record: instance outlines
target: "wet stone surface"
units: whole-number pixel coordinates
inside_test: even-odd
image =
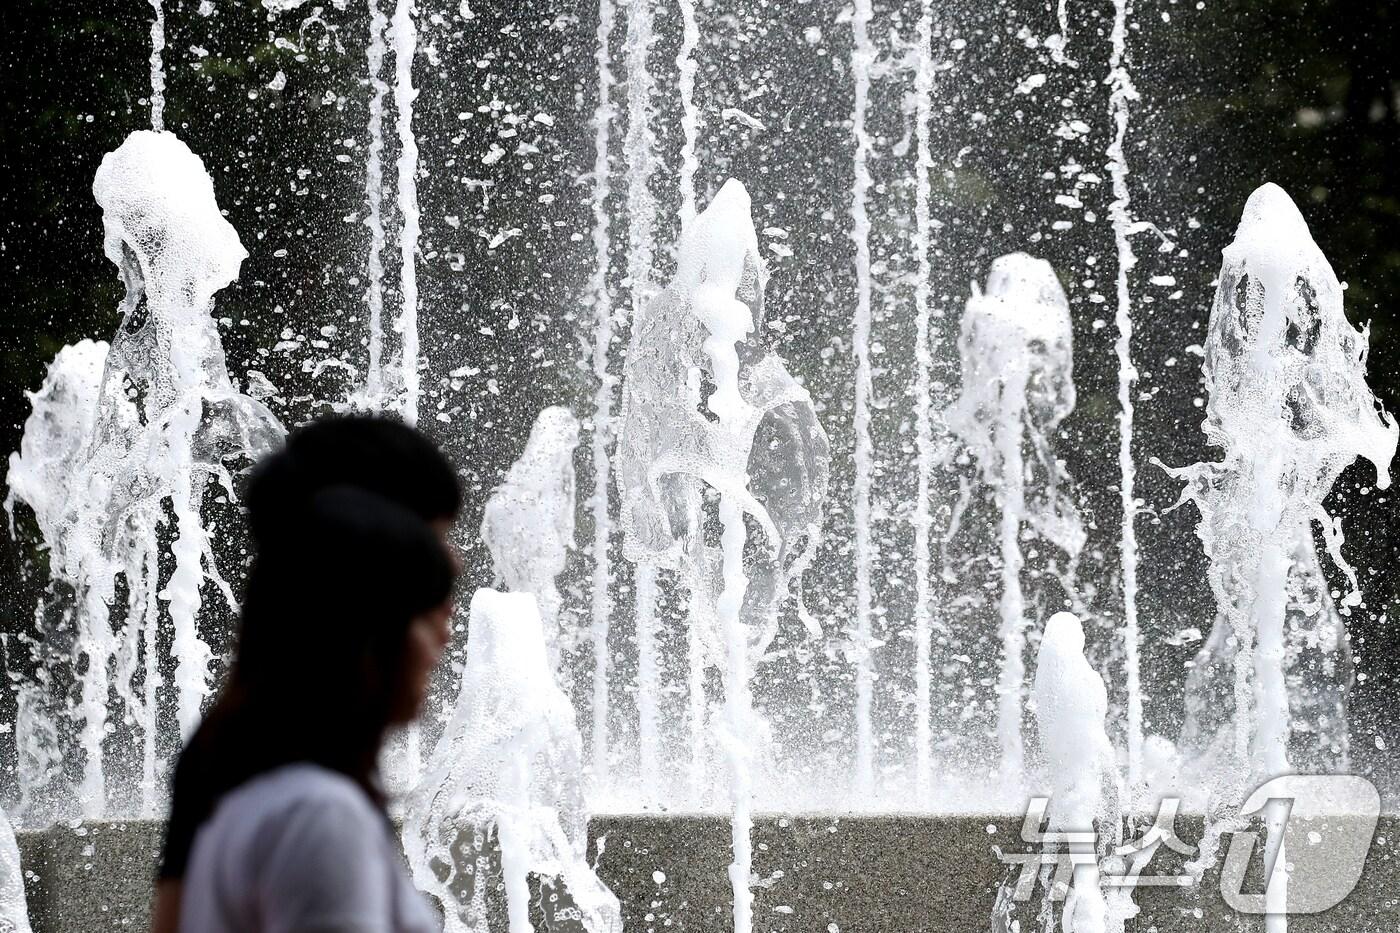
[[[754,930],[777,933],[945,933],[987,929],[996,892],[1009,871],[995,854],[1035,851],[1021,840],[1021,816],[811,816],[798,817],[758,816],[754,836]],[[591,852],[601,877],[621,899],[626,931],[720,932],[730,930],[729,825],[723,817],[630,815],[598,817],[590,823]],[[161,824],[146,821],[74,825],[18,833],[35,933],[83,933],[146,929]],[[1400,926],[1400,861],[1396,854],[1400,818],[1382,817],[1362,877],[1351,896],[1331,910],[1315,916],[1289,918],[1293,933],[1389,933]],[[1163,933],[1263,931],[1263,918],[1241,916],[1220,898],[1218,876],[1212,873],[1196,889],[1142,888],[1136,896],[1142,912],[1127,929]],[[1200,837],[1199,819],[1180,817],[1176,831],[1190,845]],[[568,930],[568,923],[548,924],[538,906],[538,888],[532,884],[536,930]],[[504,902],[498,893],[490,897],[494,929],[505,930]],[[1153,873],[1174,873],[1182,861],[1164,856],[1152,862]],[[1039,906],[1043,889],[1037,886],[1028,911]]]

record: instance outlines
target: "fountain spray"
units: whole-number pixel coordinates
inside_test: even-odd
[[[651,128],[652,99],[655,85],[646,58],[654,40],[652,0],[629,0],[625,52],[627,71],[628,124],[623,144],[627,173],[628,248],[627,269],[633,319],[642,311],[648,296],[648,282],[653,262],[656,206],[650,185],[655,166],[655,138]],[[638,655],[638,743],[640,788],[643,795],[657,794],[659,779],[659,698],[661,687],[656,653],[658,584],[655,567],[640,563],[635,569],[635,626]]]
[[[851,637],[855,668],[856,702],[855,718],[856,736],[855,790],[864,798],[874,792],[873,657],[871,574],[872,553],[871,498],[873,447],[870,431],[870,408],[873,389],[870,356],[872,282],[868,196],[872,181],[868,166],[872,146],[866,123],[872,68],[877,54],[867,32],[873,15],[871,0],[855,0],[852,22],[854,41],[851,66],[854,85],[853,129],[855,142],[851,212],[856,271],[856,305],[853,322],[853,351],[855,359],[854,414],[854,465],[853,504],[855,563],[855,629]]]
[[[1129,890],[1115,890],[1107,897],[1101,883],[1100,860],[1121,843],[1123,793],[1114,749],[1106,733],[1107,692],[1101,677],[1084,656],[1085,638],[1079,618],[1064,611],[1047,620],[1038,654],[1033,691],[1039,734],[1053,791],[1049,811],[1049,832],[1065,834],[1073,863],[1071,886],[1062,911],[1062,928],[1073,933],[1123,933],[1125,920],[1136,914]],[[1053,918],[1044,929],[1054,930]]]
[[[564,917],[573,918],[568,928],[588,933],[622,933],[620,904],[587,862],[587,820],[582,783],[582,741],[571,702],[553,679],[544,628],[533,595],[480,589],[472,597],[469,624],[471,635],[456,708],[429,760],[424,779],[409,795],[403,836],[404,848],[417,886],[442,902],[446,933],[479,933],[489,930],[487,889],[491,875],[491,836],[495,835],[511,933],[531,933],[529,877],[533,873],[553,896],[541,898],[547,929],[559,929]]]
[[[1307,592],[1289,586],[1301,578],[1318,578],[1308,559],[1314,524],[1321,530],[1330,558],[1351,584],[1343,606],[1360,605],[1356,573],[1342,556],[1342,529],[1323,504],[1342,471],[1360,456],[1375,465],[1378,488],[1386,488],[1400,430],[1381,408],[1365,381],[1368,333],[1354,330],[1343,312],[1343,288],[1290,197],[1272,183],[1257,190],[1248,201],[1235,241],[1227,248],[1210,317],[1204,369],[1209,396],[1204,427],[1209,444],[1222,452],[1222,459],[1168,471],[1186,482],[1181,501],[1193,501],[1202,516],[1197,530],[1209,559],[1210,587],[1234,637],[1234,770],[1226,785],[1214,787],[1213,816],[1202,848],[1201,865],[1212,860],[1221,834],[1249,784],[1292,772],[1289,749],[1292,727],[1286,667],[1288,605]],[[1286,922],[1287,858],[1281,847],[1267,889],[1271,931]],[[1287,813],[1271,803],[1264,816],[1272,838],[1280,838]],[[1305,615],[1325,613],[1327,603],[1310,600],[1301,608]],[[1317,647],[1301,644],[1298,650],[1316,654]]]
[[[537,415],[523,452],[488,498],[483,513],[481,538],[491,556],[497,584],[503,584],[509,591],[533,594],[542,620],[551,669],[557,681],[569,675],[562,662],[577,647],[575,630],[561,618],[562,601],[555,581],[565,570],[568,550],[574,546],[576,505],[573,457],[579,438],[579,422],[567,408],[552,405]]]
[[[1137,263],[1130,240],[1135,227],[1132,217],[1129,172],[1125,150],[1132,105],[1139,98],[1126,63],[1129,0],[1114,0],[1115,8],[1110,65],[1110,113],[1116,130],[1107,152],[1114,194],[1110,214],[1118,256],[1116,326],[1118,334],[1115,344],[1118,368],[1120,498],[1123,515],[1120,546],[1124,609],[1124,652],[1127,701],[1128,776],[1129,810],[1133,807],[1142,782],[1143,711],[1139,656],[1140,638],[1137,603],[1138,549],[1135,526],[1137,510],[1135,486],[1136,470],[1132,454],[1135,409],[1132,394],[1138,373],[1131,356],[1133,329],[1130,275]]]
[[[777,631],[779,606],[803,572],[819,539],[821,507],[829,479],[829,445],[808,393],[791,377],[781,359],[752,340],[762,324],[764,277],[747,191],[731,179],[681,236],[674,281],[634,319],[624,376],[618,468],[625,555],[631,560],[678,571],[692,596],[690,624],[697,627],[707,659],[722,670],[725,698],[723,715],[714,718],[715,737],[729,765],[733,860],[730,869],[736,931],[750,930],[752,895],[750,887],[753,771],[758,751],[766,741],[767,726],[754,709],[750,683],[753,670]],[[702,484],[718,493],[716,512],[709,515],[698,492]],[[702,377],[712,390],[703,398]],[[751,542],[749,524],[759,533]]]
[[[1018,252],[995,260],[984,293],[976,287],[963,316],[959,343],[962,371],[962,395],[946,415],[949,427],[978,461],[983,482],[995,492],[1000,511],[999,542],[1001,561],[1000,635],[1003,660],[998,685],[997,729],[1001,779],[1018,786],[1024,776],[1024,749],[1021,726],[1024,694],[1025,602],[1022,587],[1021,527],[1026,524],[1076,561],[1086,537],[1077,511],[1063,489],[1070,480],[1053,452],[1052,440],[1060,422],[1074,409],[1075,391],[1072,375],[1072,333],[1068,300],[1050,264]]]
[[[151,98],[151,119],[152,129],[158,132],[164,130],[165,85],[166,81],[163,57],[166,42],[165,35],[165,20],[163,0],[149,0],[154,12],[154,16],[150,30],[151,42],[150,62]]]
[[[698,169],[696,150],[700,119],[699,111],[694,98],[697,65],[695,55],[700,39],[694,0],[680,0],[680,12],[682,24],[682,42],[676,58],[678,73],[678,88],[682,110],[681,126],[683,135],[679,170],[680,218],[683,229],[695,217],[696,209],[695,176]]]
[[[612,306],[608,288],[610,241],[607,201],[610,195],[609,139],[613,113],[611,101],[612,81],[610,41],[616,13],[612,0],[600,0],[595,57],[598,75],[598,100],[594,115],[593,224],[594,270],[591,286],[594,315],[592,370],[597,384],[591,421],[591,447],[594,483],[590,504],[594,523],[591,619],[594,661],[590,768],[595,786],[604,786],[608,769],[608,642],[611,596],[609,489],[612,481],[608,447],[612,426],[612,398],[614,381],[608,370],[613,335]]]
[[[681,111],[682,142],[678,176],[681,231],[685,231],[696,216],[696,194],[695,177],[699,166],[696,150],[701,119],[694,95],[697,66],[695,55],[700,39],[694,0],[680,0],[679,6],[682,25],[682,40],[676,60]],[[699,626],[692,621],[687,628],[687,714],[690,755],[687,790],[692,806],[699,806],[703,798],[706,781],[705,728],[705,661]],[[692,593],[687,595],[687,612],[693,614],[691,606],[699,597]],[[691,511],[698,509],[698,504],[691,503]]]
[[[917,66],[915,81],[916,105],[916,166],[915,247],[918,259],[918,276],[914,294],[915,324],[915,439],[917,455],[917,485],[913,516],[915,597],[914,611],[916,793],[921,804],[929,800],[932,777],[931,733],[931,629],[930,531],[933,523],[930,505],[931,478],[935,464],[933,433],[934,406],[931,401],[931,371],[934,349],[930,328],[931,244],[933,227],[930,206],[931,131],[934,64],[932,57],[933,0],[923,0],[916,36]]]
[[[212,313],[215,293],[234,280],[246,254],[235,231],[220,212],[205,165],[173,134],[139,130],[101,161],[92,189],[103,214],[105,253],[119,269],[126,288],[121,323],[99,366],[100,344],[65,351],[50,369],[50,380],[66,379],[76,406],[56,433],[45,429],[52,419],[37,408],[29,423],[41,433],[22,442],[20,456],[11,458],[9,504],[21,499],[34,509],[51,556],[51,573],[74,591],[78,649],[86,659],[78,711],[84,768],[79,797],[84,816],[101,817],[106,802],[102,744],[107,731],[109,690],[113,689],[147,732],[143,791],[148,806],[155,804],[154,688],[160,677],[153,653],[160,601],[167,602],[173,633],[175,713],[183,738],[196,728],[209,687],[211,651],[197,631],[202,585],[212,582],[232,610],[235,598],[219,574],[200,513],[206,488],[213,480],[232,498],[234,471],[279,447],[284,429],[262,404],[235,391]],[[125,577],[130,595],[127,634],[145,648],[144,695],[136,695],[127,665],[137,652],[121,654],[112,614],[117,577]],[[170,527],[174,570],[160,586],[157,527]],[[61,501],[47,485],[55,468],[68,473]]]
[[[369,39],[367,48],[368,74],[372,90],[369,105],[365,195],[366,199],[365,223],[370,233],[368,258],[366,299],[369,318],[368,361],[363,403],[371,412],[382,409],[384,401],[383,348],[384,273],[383,253],[386,242],[383,217],[384,187],[383,180],[384,108],[389,89],[383,77],[388,20],[381,8],[379,0],[369,0]]]
[[[397,196],[401,224],[399,240],[401,268],[400,285],[402,304],[396,327],[400,334],[400,380],[403,392],[400,413],[406,424],[417,425],[420,388],[418,318],[418,291],[416,265],[420,228],[417,188],[419,152],[412,124],[416,91],[412,83],[412,73],[417,44],[417,31],[414,19],[413,0],[398,0],[390,27],[395,56],[395,80],[393,93],[400,150],[397,162]],[[409,751],[416,759],[416,748]]]

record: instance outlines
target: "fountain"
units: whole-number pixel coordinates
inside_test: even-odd
[[[20,855],[13,827],[4,813],[0,811],[0,926],[11,933],[32,933],[26,900]]]
[[[851,20],[854,44],[851,61],[854,96],[853,114],[854,158],[851,203],[851,237],[855,245],[856,297],[852,328],[852,345],[856,368],[853,398],[855,440],[854,444],[853,527],[855,558],[855,606],[851,648],[855,669],[856,711],[855,783],[858,794],[869,795],[874,791],[873,678],[873,653],[871,573],[872,550],[871,513],[871,489],[874,451],[870,431],[870,397],[873,391],[870,358],[872,315],[871,302],[872,290],[868,196],[872,180],[868,166],[872,142],[866,124],[872,69],[876,55],[868,33],[873,14],[871,0],[856,0]]]
[[[170,760],[210,696],[230,635],[244,545],[236,506],[240,471],[279,443],[283,427],[329,409],[379,410],[420,425],[452,452],[481,532],[462,553],[479,589],[423,724],[397,740],[383,763],[417,884],[442,904],[449,930],[666,928],[943,929],[976,915],[1015,929],[1017,886],[999,884],[1027,798],[1047,798],[1048,836],[1074,870],[1048,882],[1033,925],[1091,933],[1180,928],[1182,904],[1116,889],[1119,853],[1159,799],[1187,789],[1183,821],[1207,821],[1191,882],[1214,884],[1217,855],[1246,836],[1255,786],[1281,773],[1347,774],[1379,738],[1356,742],[1354,685],[1388,662],[1351,644],[1365,605],[1326,497],[1338,489],[1380,506],[1369,484],[1340,476],[1364,457],[1385,489],[1398,432],[1366,385],[1367,336],[1346,322],[1338,280],[1287,195],[1272,186],[1256,192],[1228,252],[1208,323],[1186,297],[1214,272],[1194,258],[1224,239],[1220,223],[1161,222],[1187,249],[1134,253],[1142,203],[1171,218],[1170,183],[1138,200],[1168,116],[1141,107],[1130,53],[1156,29],[1122,0],[1102,9],[1107,78],[1088,63],[1093,26],[1065,2],[1007,14],[1015,42],[962,8],[823,4],[787,12],[628,0],[547,19],[454,2],[262,3],[254,26],[281,76],[238,103],[295,122],[298,105],[326,119],[341,176],[315,162],[276,164],[276,199],[250,182],[252,157],[229,158],[218,108],[187,92],[238,56],[187,32],[186,10],[151,0],[150,123],[104,160],[94,190],[126,292],[110,343],[73,339],[49,361],[8,473],[7,506],[15,539],[37,527],[42,598],[5,645],[13,688],[18,851],[47,858],[28,883],[44,931],[71,867],[114,863],[119,818],[159,819]],[[1162,515],[1164,474],[1137,471],[1149,455],[1194,466],[1171,470],[1199,511],[1208,575],[1158,560],[1183,535]],[[1205,441],[1220,459],[1188,449],[1173,425],[1194,424],[1176,357],[1205,354]],[[1290,835],[1266,894],[1273,930],[1307,857]],[[18,874],[0,831],[0,927]],[[342,392],[299,378],[325,363],[356,375]],[[1076,218],[1048,217],[1034,200],[1050,188]],[[201,3],[200,21],[233,23],[236,9]],[[1207,192],[1208,172],[1192,162],[1178,170]],[[1287,815],[1263,809],[1272,845]]]
[[[216,482],[230,499],[234,496],[233,471],[274,450],[283,428],[263,404],[236,391],[230,379],[212,312],[213,295],[235,278],[245,254],[236,233],[219,212],[203,163],[172,134],[138,131],[102,160],[92,190],[103,211],[105,253],[119,269],[126,287],[121,324],[99,369],[95,364],[101,345],[84,344],[65,352],[51,367],[47,397],[38,397],[29,424],[37,433],[11,462],[8,506],[24,500],[35,512],[50,554],[50,571],[74,593],[79,649],[83,655],[80,751],[85,765],[79,798],[88,817],[106,814],[107,784],[103,763],[110,690],[115,690],[127,714],[138,717],[145,744],[142,812],[154,814],[159,796],[159,758],[168,760],[173,742],[159,748],[157,628],[165,602],[172,632],[177,739],[193,731],[210,690],[210,650],[197,630],[202,584],[210,580],[232,608],[235,597],[218,572],[201,518],[206,487]],[[161,580],[159,527],[170,528],[173,569]],[[128,591],[124,614],[116,604],[119,579]],[[56,415],[47,401],[68,409]]]
[[[611,512],[609,492],[612,483],[610,458],[614,381],[609,369],[614,332],[612,302],[609,289],[610,216],[607,203],[611,193],[609,155],[612,106],[610,98],[613,82],[610,45],[615,16],[613,0],[599,0],[595,59],[597,67],[597,105],[593,115],[594,155],[592,195],[594,268],[588,291],[595,312],[590,364],[596,385],[590,424],[593,485],[590,508],[594,526],[592,549],[591,602],[592,645],[594,658],[590,766],[594,782],[603,787],[608,779],[608,639],[611,609]]]
[[[1135,523],[1138,510],[1135,486],[1136,471],[1132,451],[1135,411],[1133,392],[1138,373],[1132,359],[1133,322],[1130,277],[1137,264],[1129,237],[1143,228],[1133,223],[1126,151],[1132,103],[1139,97],[1126,64],[1129,0],[1115,0],[1109,82],[1111,87],[1110,110],[1115,132],[1108,153],[1114,196],[1110,211],[1118,260],[1116,323],[1119,336],[1114,347],[1118,362],[1119,442],[1120,495],[1123,509],[1120,549],[1124,616],[1124,652],[1127,694],[1128,793],[1135,796],[1141,783],[1143,734],[1139,652],[1140,640],[1138,613],[1138,549]],[[1060,7],[1062,27],[1066,21],[1064,4]]]
[[[568,675],[561,662],[577,650],[577,632],[560,616],[561,601],[556,582],[565,569],[567,551],[574,546],[576,501],[573,456],[578,443],[579,422],[566,407],[552,405],[537,416],[522,454],[486,502],[480,536],[491,555],[497,582],[512,592],[531,593],[535,598],[541,618],[552,671],[558,679]]]
[[[1210,561],[1209,579],[1218,607],[1217,625],[1198,660],[1200,673],[1188,687],[1202,692],[1188,698],[1186,744],[1212,793],[1206,805],[1213,820],[1203,847],[1202,864],[1212,861],[1220,833],[1239,824],[1239,806],[1254,784],[1293,772],[1294,708],[1302,714],[1299,726],[1319,728],[1331,762],[1318,762],[1314,748],[1307,755],[1315,764],[1342,764],[1340,743],[1325,737],[1345,730],[1343,700],[1350,676],[1345,647],[1346,633],[1321,573],[1313,543],[1313,527],[1320,529],[1330,557],[1350,584],[1342,606],[1361,603],[1356,573],[1342,555],[1342,529],[1322,504],[1345,467],[1361,457],[1375,465],[1377,488],[1386,489],[1400,429],[1380,408],[1365,379],[1368,341],[1344,317],[1342,287],[1291,198],[1277,186],[1267,184],[1251,195],[1234,241],[1226,250],[1210,321],[1204,368],[1209,395],[1204,431],[1223,459],[1169,471],[1187,483],[1181,500],[1195,503],[1202,517],[1197,531]],[[1287,920],[1288,874],[1286,849],[1281,841],[1266,890],[1271,926],[1281,928]],[[1228,742],[1203,742],[1203,707],[1218,702],[1217,726],[1230,725]],[[1287,800],[1270,802],[1265,820],[1272,837],[1280,840],[1288,817]],[[1232,654],[1233,692],[1211,688],[1212,668]],[[1289,682],[1289,668],[1315,675]]]
[[[488,842],[494,842],[505,889],[510,933],[530,933],[529,875],[539,876],[544,892],[541,903],[549,929],[568,918],[586,933],[620,933],[622,927],[617,900],[598,879],[586,860],[586,826],[582,782],[582,742],[571,703],[555,683],[544,628],[533,597],[527,593],[504,594],[482,589],[473,594],[469,626],[473,634],[455,710],[429,760],[424,778],[409,795],[403,840],[417,885],[443,904],[446,933],[483,933],[488,930],[488,897],[493,878]]]
[[[748,342],[764,321],[764,274],[746,190],[731,179],[685,230],[677,252],[677,273],[670,287],[635,318],[626,366],[618,459],[626,555],[636,563],[679,571],[692,597],[689,624],[699,626],[699,644],[709,662],[723,670],[724,718],[712,725],[728,763],[734,861],[730,867],[736,931],[750,929],[751,819],[753,773],[766,728],[753,708],[750,681],[755,663],[776,634],[779,607],[816,544],[827,478],[828,444],[806,392],[791,378],[779,357]],[[762,536],[750,546],[748,522],[752,521]],[[708,506],[703,486],[713,490],[719,501]],[[709,543],[718,524],[719,545]]]
[[[1121,834],[1105,827],[1121,827],[1125,800],[1114,749],[1106,734],[1107,695],[1102,679],[1084,657],[1084,633],[1080,621],[1070,613],[1058,613],[1047,621],[1039,650],[1033,690],[1036,717],[1051,783],[1050,832],[1066,834],[1074,868],[1062,916],[1062,928],[1073,933],[1122,933],[1125,920],[1137,911],[1125,908],[1123,888],[1106,897],[1098,860],[1121,841]]]
[[[1019,787],[1025,774],[1022,722],[1024,705],[1026,609],[1022,583],[1022,525],[1029,525],[1039,536],[1065,553],[1073,566],[1084,545],[1085,533],[1076,510],[1063,487],[1069,480],[1051,445],[1057,428],[1074,407],[1072,340],[1068,301],[1050,264],[1024,254],[1011,254],[994,261],[985,292],[976,288],[963,316],[959,348],[962,362],[963,394],[947,415],[948,427],[977,462],[984,485],[995,491],[999,511],[1001,672],[998,683],[997,732],[1001,779]],[[967,504],[966,492],[950,528],[956,529]]]

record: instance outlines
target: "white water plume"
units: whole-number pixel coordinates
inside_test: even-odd
[[[105,253],[118,267],[126,287],[121,324],[107,351],[92,403],[95,343],[69,351],[50,372],[51,388],[66,380],[65,394],[77,406],[93,405],[90,415],[76,410],[58,417],[62,428],[54,432],[55,416],[37,407],[29,423],[60,446],[55,452],[32,438],[11,461],[9,505],[20,499],[35,509],[50,555],[50,573],[75,593],[78,647],[87,660],[77,714],[85,766],[79,796],[85,815],[100,816],[107,800],[101,746],[107,729],[109,688],[153,734],[156,670],[152,654],[160,600],[167,603],[172,628],[176,717],[183,737],[194,729],[209,691],[211,653],[197,629],[203,583],[213,582],[231,608],[234,597],[219,575],[200,515],[206,486],[214,480],[233,498],[233,472],[278,447],[282,426],[262,404],[238,392],[231,382],[212,311],[214,294],[235,279],[246,253],[219,209],[202,161],[172,134],[138,131],[102,160],[92,190],[103,211]],[[158,576],[158,527],[169,526],[174,568],[162,586]],[[125,579],[130,605],[123,633],[112,630],[117,579]],[[54,500],[46,473],[69,470],[64,500]],[[138,652],[132,641],[145,643],[146,668],[139,679],[133,669]],[[136,695],[133,679],[145,682],[145,696]],[[147,768],[154,749],[148,734]]]
[[[0,928],[10,933],[32,933],[25,891],[24,874],[17,842],[13,828],[4,812],[0,810]]]
[[[871,496],[874,451],[870,428],[872,384],[870,353],[872,314],[872,278],[868,200],[872,179],[868,166],[873,142],[866,124],[872,72],[877,54],[868,34],[873,12],[870,0],[855,0],[852,24],[854,45],[850,61],[854,87],[853,130],[855,143],[851,213],[856,272],[856,300],[852,328],[852,346],[855,359],[854,412],[854,443],[853,526],[855,561],[855,615],[851,651],[854,660],[856,696],[855,717],[856,738],[855,791],[865,797],[874,791],[874,760],[873,703],[874,678],[871,576],[872,559]]]
[[[609,653],[608,640],[612,604],[610,592],[612,577],[609,549],[611,545],[610,487],[612,482],[609,443],[611,439],[614,380],[608,369],[614,335],[613,310],[608,284],[610,243],[608,203],[611,191],[609,155],[613,81],[610,44],[616,9],[612,0],[599,0],[595,58],[598,100],[594,114],[594,158],[592,186],[594,270],[590,290],[595,315],[591,357],[592,374],[596,384],[591,425],[591,455],[594,481],[590,504],[594,525],[592,548],[591,624],[594,661],[590,766],[593,781],[601,787],[608,778],[609,699],[608,694]]]
[[[1078,617],[1066,612],[1053,615],[1046,624],[1040,646],[1032,694],[1051,795],[1048,813],[1048,832],[1067,834],[1074,868],[1061,919],[1064,933],[1122,933],[1125,920],[1137,913],[1127,896],[1116,889],[1106,895],[1099,861],[1121,842],[1124,799],[1115,750],[1106,733],[1107,691],[1101,678],[1084,656],[1084,632]],[[1053,920],[1045,925],[1047,931],[1055,930]]]
[[[693,597],[688,623],[699,628],[699,641],[711,664],[722,668],[725,710],[713,725],[729,766],[734,860],[730,869],[736,930],[749,930],[753,769],[768,728],[753,708],[750,681],[754,667],[777,632],[779,606],[802,573],[819,538],[822,505],[829,476],[829,446],[808,393],[791,377],[781,359],[752,341],[764,321],[764,275],[747,191],[731,179],[681,236],[674,281],[635,319],[625,370],[618,461],[624,553],[636,563],[677,570]],[[705,506],[704,486],[718,494],[718,505]],[[754,523],[762,538],[750,542],[746,521]]]
[[[362,404],[373,412],[384,406],[383,348],[384,276],[383,253],[386,243],[383,215],[384,193],[383,165],[385,100],[390,90],[383,76],[386,47],[385,36],[389,22],[377,0],[369,0],[369,39],[367,45],[367,64],[371,93],[368,110],[369,139],[366,152],[365,181],[366,223],[370,236],[366,268],[366,301],[368,312],[368,360]]]
[[[1118,259],[1115,322],[1118,334],[1114,347],[1118,362],[1119,442],[1120,495],[1122,512],[1120,547],[1124,613],[1123,639],[1127,698],[1128,792],[1135,800],[1142,782],[1143,717],[1139,653],[1140,643],[1138,612],[1138,548],[1135,523],[1138,508],[1136,498],[1136,468],[1132,453],[1135,408],[1132,394],[1139,374],[1132,360],[1133,321],[1130,276],[1137,264],[1130,238],[1135,228],[1132,217],[1126,145],[1132,104],[1139,97],[1126,64],[1129,0],[1114,0],[1115,12],[1108,83],[1110,87],[1110,112],[1115,132],[1107,152],[1114,196],[1110,212]]]
[[[166,42],[163,0],[149,0],[154,12],[150,33],[151,40],[150,65],[151,100],[151,123],[153,131],[162,131],[164,126],[165,90],[166,78],[163,58]]]
[[[493,848],[504,886],[510,933],[530,933],[529,879],[533,874],[554,896],[542,899],[547,927],[554,927],[554,914],[571,915],[584,933],[622,933],[619,903],[587,862],[587,821],[582,788],[582,742],[572,706],[553,678],[543,626],[532,595],[480,589],[472,596],[466,664],[454,712],[429,760],[424,777],[408,797],[403,840],[417,887],[442,902],[446,933],[488,933],[488,890],[493,884]]]
[[[1347,610],[1362,603],[1355,572],[1342,556],[1342,528],[1323,506],[1342,470],[1361,457],[1375,465],[1377,488],[1386,489],[1400,429],[1383,411],[1365,381],[1368,333],[1356,331],[1345,318],[1342,287],[1294,203],[1282,189],[1269,183],[1250,196],[1235,240],[1225,251],[1206,342],[1204,372],[1209,395],[1204,431],[1222,459],[1169,471],[1186,482],[1181,501],[1193,501],[1202,515],[1197,531],[1209,560],[1209,580],[1222,621],[1234,642],[1233,752],[1213,767],[1209,753],[1193,763],[1212,784],[1210,818],[1198,865],[1212,862],[1221,833],[1232,826],[1241,800],[1253,784],[1293,771],[1294,708],[1335,708],[1346,686],[1337,680],[1341,632],[1312,553],[1313,528],[1320,529],[1330,558],[1351,586],[1340,602]],[[1289,858],[1281,848],[1267,890],[1270,929],[1284,928]],[[1330,677],[1289,687],[1289,666],[1311,667],[1333,665]],[[1271,803],[1264,817],[1272,838],[1281,838],[1287,813]],[[1188,697],[1188,712],[1206,700]],[[1313,697],[1294,697],[1296,691],[1318,691]],[[1344,721],[1329,728],[1345,733]]]
[[[997,687],[997,731],[1002,779],[1018,786],[1023,778],[1025,761],[1022,722],[1026,614],[1022,583],[1022,530],[1025,524],[1076,562],[1086,537],[1079,515],[1065,488],[1070,481],[1053,450],[1055,431],[1075,405],[1071,325],[1068,301],[1052,267],[1044,261],[1017,252],[994,261],[984,292],[977,288],[963,315],[959,343],[962,371],[962,394],[947,414],[948,427],[975,458],[984,484],[994,492],[1000,513],[1001,598],[1000,608],[1001,671]]]
[[[575,479],[573,456],[579,440],[579,422],[567,408],[552,405],[538,415],[522,453],[487,499],[480,535],[491,556],[496,580],[512,592],[530,593],[535,597],[541,617],[552,670],[558,678],[564,674],[560,661],[575,651],[579,634],[561,615],[561,600],[556,581],[565,568],[567,554],[575,542]]]
[[[648,299],[655,246],[656,202],[650,186],[656,166],[655,137],[652,127],[654,84],[647,57],[654,40],[652,0],[628,0],[625,51],[627,82],[627,129],[624,141],[628,229],[627,244],[627,277],[631,302],[631,316],[635,321]],[[638,719],[639,786],[643,795],[657,794],[659,781],[659,706],[661,690],[657,653],[657,604],[659,590],[655,567],[644,564],[636,566],[634,577],[635,634],[638,657],[637,699]]]
[[[393,92],[399,148],[396,189],[401,226],[399,238],[401,310],[395,326],[400,340],[398,380],[403,391],[397,407],[405,422],[413,426],[418,420],[420,388],[419,357],[417,257],[420,233],[420,217],[417,192],[417,176],[419,168],[419,151],[413,127],[414,105],[418,92],[413,85],[413,66],[417,51],[417,34],[413,0],[397,0],[389,31],[394,50],[395,67]]]
[[[935,462],[934,445],[934,420],[938,415],[931,398],[931,371],[937,347],[930,326],[933,221],[930,205],[930,184],[934,65],[932,56],[933,0],[923,0],[916,36],[917,66],[915,81],[916,107],[916,171],[915,244],[918,260],[918,277],[914,292],[915,336],[915,367],[914,406],[917,461],[916,501],[913,508],[915,600],[913,621],[915,656],[915,783],[918,800],[926,804],[932,789],[932,672],[931,668],[933,591],[930,570],[930,534],[933,523],[930,499]]]

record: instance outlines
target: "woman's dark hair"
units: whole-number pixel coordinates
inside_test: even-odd
[[[347,415],[317,420],[292,432],[283,448],[257,464],[244,497],[256,557],[247,582],[237,653],[227,686],[180,756],[173,775],[171,806],[159,871],[162,878],[182,878],[196,831],[226,792],[260,773],[293,761],[311,761],[347,774],[381,805],[374,763],[398,686],[409,619],[447,598],[454,567],[426,523],[457,516],[462,504],[461,490],[450,462],[424,435],[401,423],[381,416]]]
[[[463,504],[460,486],[451,464],[435,445],[415,429],[387,417],[370,415],[338,415],[314,421],[291,432],[283,449],[263,460],[254,470],[245,497],[250,528],[256,548],[280,535],[288,516],[320,490],[344,485],[374,493],[428,521],[455,517]]]
[[[314,494],[296,513],[282,517],[280,533],[263,543],[249,572],[235,659],[226,686],[196,735],[197,754],[182,756],[200,773],[184,776],[206,799],[194,803],[201,822],[223,794],[261,773],[292,762],[311,762],[351,777],[376,803],[383,804],[376,774],[377,754],[404,692],[405,652],[412,620],[447,601],[456,572],[441,540],[425,522],[404,508],[361,489],[339,485]]]

